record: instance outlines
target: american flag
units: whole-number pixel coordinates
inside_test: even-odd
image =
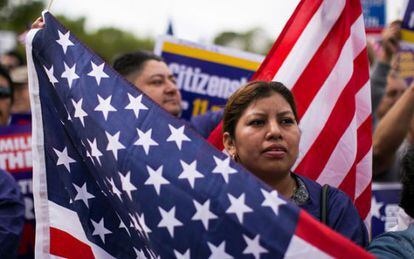
[[[268,81],[281,81],[294,93],[302,133],[301,137],[299,157],[293,169],[297,173],[308,177],[322,184],[327,184],[341,189],[352,198],[362,218],[368,219],[371,200],[372,159],[371,108],[368,58],[366,48],[366,40],[360,0],[302,0],[292,15],[267,56],[252,79]],[[222,149],[221,125],[209,136],[209,141],[218,148]]]
[[[173,117],[114,71],[58,22],[49,12],[44,12],[46,27],[28,32],[26,51],[28,59],[33,120],[34,193],[37,225],[36,230],[36,256],[42,258],[50,256],[70,258],[230,258],[252,257],[256,258],[307,257],[371,257],[364,250],[315,220],[311,216],[285,200],[235,163],[230,158],[207,143],[183,121]]]

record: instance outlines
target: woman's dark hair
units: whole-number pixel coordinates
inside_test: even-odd
[[[402,176],[401,180],[402,186],[402,190],[400,203],[400,207],[403,208],[406,213],[412,218],[414,218],[414,208],[413,203],[414,205],[414,148],[410,148],[407,152],[402,160]]]
[[[137,51],[135,52],[127,53],[120,56],[116,58],[114,62],[113,67],[117,72],[126,77],[141,71],[143,69],[144,63],[150,60],[163,61],[162,58],[152,53],[144,51]]]
[[[293,112],[295,119],[298,120],[295,101],[293,96],[289,89],[280,82],[253,81],[238,89],[229,99],[224,110],[223,125],[223,132],[228,132],[232,138],[234,137],[236,125],[246,108],[254,101],[271,96],[274,93],[278,93],[287,101],[291,108]]]

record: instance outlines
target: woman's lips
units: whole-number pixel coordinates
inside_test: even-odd
[[[263,150],[263,154],[265,157],[277,159],[281,159],[285,157],[287,152],[287,150],[284,146],[278,145],[271,145]]]

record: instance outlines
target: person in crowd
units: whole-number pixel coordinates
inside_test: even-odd
[[[167,111],[173,115],[179,117],[182,109],[181,104],[181,95],[176,85],[175,78],[165,62],[160,57],[148,52],[138,51],[137,52],[127,53],[119,57],[114,61],[113,68],[139,89],[146,94]]]
[[[6,69],[0,66],[0,126],[4,126],[9,125],[11,117],[11,108],[13,101],[13,94],[12,81],[9,74]]]
[[[23,200],[19,187],[11,175],[0,169],[0,258],[14,258],[16,254],[24,222],[24,214],[25,212]],[[0,66],[0,126],[7,126],[10,120],[10,112],[12,101],[12,83],[7,70]]]
[[[346,194],[335,188],[327,186],[326,208],[321,205],[322,186],[307,178],[294,173],[291,169],[297,159],[299,150],[299,144],[301,133],[299,128],[295,102],[292,94],[282,83],[274,82],[255,81],[247,84],[239,89],[230,97],[224,110],[223,129],[223,144],[227,152],[232,158],[285,197],[309,213],[320,221],[324,210],[328,212],[326,224],[333,229],[361,246],[366,246],[368,242],[368,235],[365,226],[351,200]]]
[[[156,102],[174,116],[179,117],[182,111],[181,100],[181,95],[176,84],[175,78],[171,71],[161,57],[155,55],[151,53],[140,51],[135,51],[137,52],[127,53],[122,55],[115,59],[113,66],[115,70]],[[208,112],[205,114],[192,118],[190,124],[194,130],[195,130],[204,137],[207,138],[212,130],[218,125],[222,118],[223,111]]]
[[[378,52],[371,76],[372,102],[372,111],[376,111],[379,104],[384,94],[386,86],[389,82],[388,76],[393,64],[395,70],[395,60],[399,47],[399,42],[401,38],[401,21],[398,20],[393,22],[387,27],[383,30]]]
[[[405,80],[400,76],[395,58],[399,48],[399,42],[401,38],[401,21],[394,21],[383,31],[379,54],[378,53],[377,62],[371,75],[372,97],[372,103],[374,122],[373,151],[373,180],[379,182],[398,182],[400,178],[399,174],[400,168],[400,160],[406,148],[410,145],[411,139],[410,127],[411,115],[403,111],[403,106],[407,105],[406,99],[399,101],[408,88]],[[405,122],[391,125],[390,123],[394,123],[403,119]],[[397,111],[391,112],[391,109],[397,105]]]
[[[414,258],[414,200],[414,149],[410,148],[402,160],[402,189],[399,212],[398,215],[398,222],[396,227],[390,231],[376,237],[368,246],[367,250],[375,255],[379,258]]]
[[[14,258],[16,257],[20,239],[23,229],[25,212],[24,201],[18,185],[12,176],[5,171],[0,169],[0,258]]]
[[[379,122],[373,134],[373,172],[375,180],[390,181],[399,181],[400,177],[399,173],[400,169],[400,161],[402,156],[409,147],[413,145],[414,139],[414,84],[411,84],[408,89],[399,89],[400,92],[391,95],[399,95],[398,99],[392,96],[384,96],[383,103],[387,102],[388,109]],[[397,101],[390,100],[394,98]]]
[[[23,58],[18,52],[14,51],[9,51],[1,56],[0,59],[0,65],[2,65],[6,70],[10,71],[15,68],[21,66],[25,64],[25,62]]]
[[[13,84],[13,103],[11,111],[14,114],[26,114],[30,113],[30,102],[28,84],[28,72],[26,66],[21,66],[11,70],[10,73]]]

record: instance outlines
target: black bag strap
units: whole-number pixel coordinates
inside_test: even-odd
[[[326,225],[328,224],[327,220],[328,210],[328,190],[329,186],[328,184],[324,184],[321,191],[321,201],[320,205],[321,215],[321,222]]]

